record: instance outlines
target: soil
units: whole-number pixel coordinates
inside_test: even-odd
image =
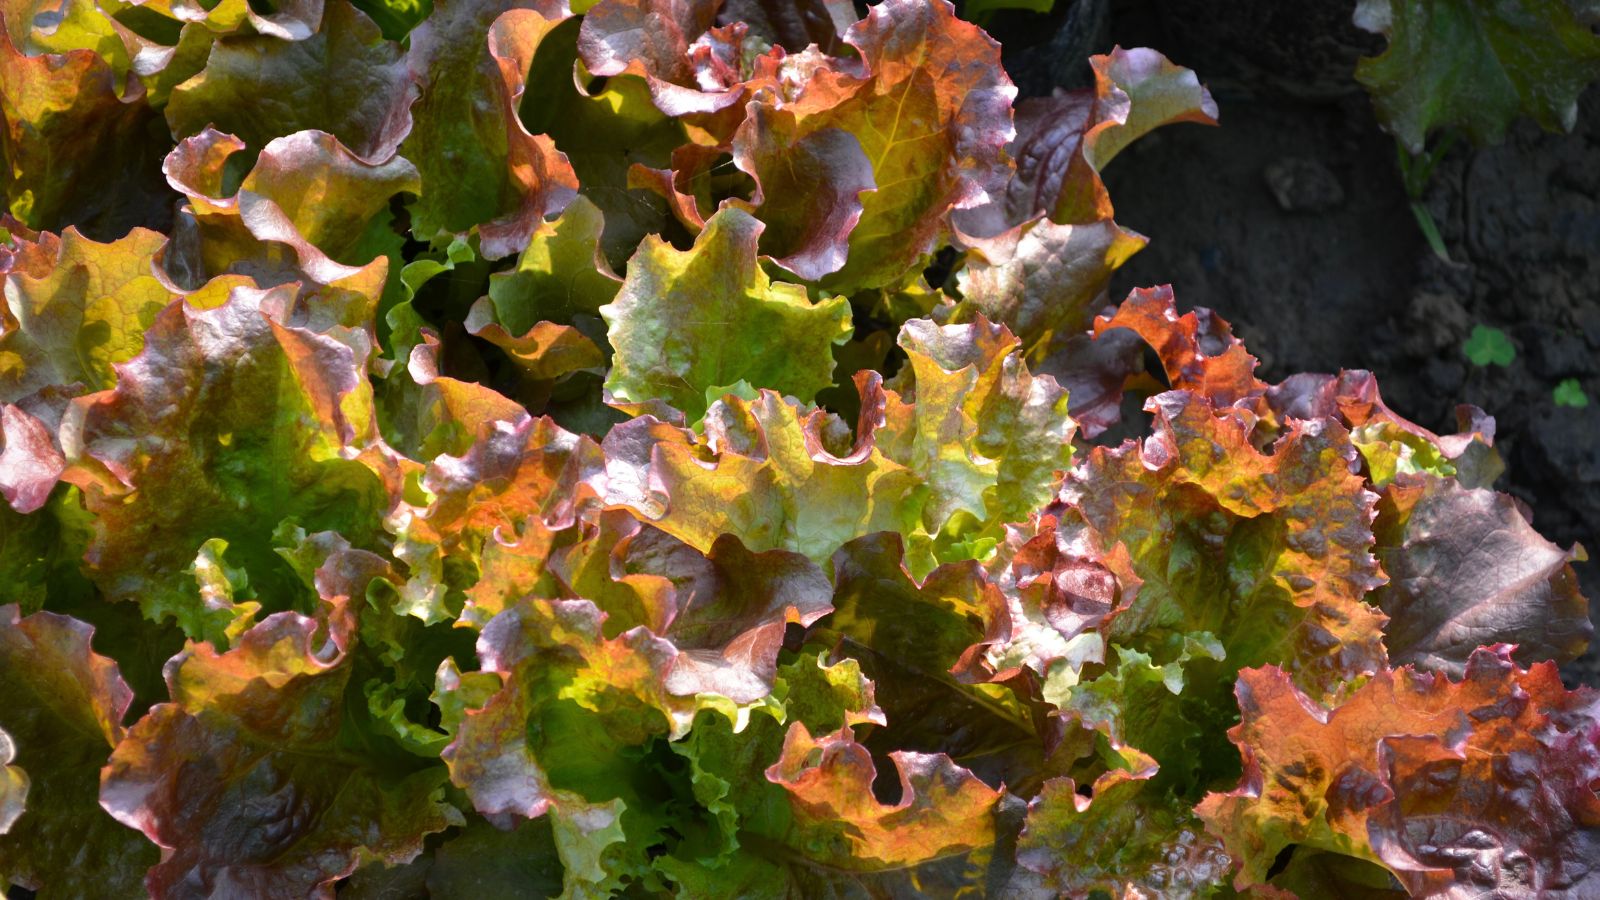
[[[1211,307],[1232,323],[1273,381],[1298,371],[1373,370],[1390,407],[1430,429],[1454,431],[1456,403],[1474,403],[1497,417],[1498,445],[1509,467],[1498,486],[1532,506],[1536,528],[1564,547],[1580,541],[1600,554],[1600,87],[1586,93],[1573,134],[1548,134],[1522,121],[1500,146],[1455,149],[1439,164],[1424,199],[1448,246],[1449,263],[1433,255],[1414,218],[1397,168],[1395,142],[1381,131],[1351,70],[1357,56],[1374,48],[1372,38],[1346,27],[1355,0],[1325,0],[1311,5],[1331,15],[1272,15],[1281,3],[1120,2],[1078,1],[1106,12],[1103,28],[1081,41],[1098,53],[1117,44],[1153,46],[1198,72],[1218,100],[1221,127],[1182,125],[1159,130],[1126,149],[1104,173],[1120,224],[1150,236],[1151,244],[1116,275],[1110,296],[1122,297],[1130,287],[1171,282],[1181,305]],[[1510,366],[1475,367],[1460,347],[1477,324],[1502,328],[1518,349]],[[1600,647],[1562,669],[1567,681],[1600,684]],[[1593,615],[1600,621],[1600,562],[1577,566]],[[1591,400],[1586,408],[1557,406],[1552,390],[1575,377]],[[1024,94],[1045,93],[1052,85],[1035,78],[1020,82]],[[1099,21],[1079,10],[1061,21]]]

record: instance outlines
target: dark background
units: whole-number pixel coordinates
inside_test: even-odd
[[[1548,134],[1524,120],[1496,147],[1457,146],[1439,164],[1424,198],[1449,249],[1449,264],[1432,255],[1410,211],[1391,138],[1380,130],[1352,68],[1359,57],[1382,51],[1383,40],[1349,25],[1355,0],[1059,0],[1051,16],[1005,13],[990,23],[1024,97],[1090,83],[1086,55],[1120,46],[1150,46],[1196,71],[1218,102],[1221,126],[1171,125],[1134,142],[1104,172],[1119,224],[1147,235],[1152,242],[1115,276],[1109,296],[1119,300],[1130,288],[1171,282],[1181,307],[1209,306],[1231,322],[1272,382],[1298,371],[1373,370],[1390,407],[1436,432],[1454,432],[1456,403],[1474,403],[1495,416],[1508,471],[1497,486],[1532,505],[1535,528],[1564,547],[1578,541],[1600,554],[1600,88],[1587,91],[1573,134]],[[1518,350],[1510,367],[1477,367],[1465,359],[1460,346],[1476,324],[1501,328]],[[1551,394],[1557,383],[1577,377],[1592,401],[1586,408],[1556,407]],[[1567,681],[1600,684],[1600,651],[1563,668]],[[1592,616],[1600,620],[1600,564],[1577,565]]]

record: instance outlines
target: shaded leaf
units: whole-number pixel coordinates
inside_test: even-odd
[[[1113,769],[1096,779],[1086,797],[1069,777],[1047,781],[1041,794],[1030,802],[1028,816],[1017,847],[1018,863],[1040,877],[1041,887],[1070,897],[1084,897],[1107,891],[1113,896],[1148,894],[1166,897],[1202,897],[1217,893],[1226,880],[1231,861],[1216,838],[1206,833],[1194,813],[1148,787],[1155,766],[1135,770]]]
[[[1380,560],[1390,581],[1373,595],[1390,619],[1384,640],[1394,661],[1460,677],[1470,656],[1479,646],[1502,643],[1518,645],[1513,657],[1522,665],[1544,660],[1569,661],[1584,652],[1593,629],[1570,562],[1574,557],[1544,539],[1528,523],[1510,496],[1483,489],[1467,489],[1452,479],[1417,475],[1400,477],[1385,490],[1376,525]]]
[[[354,6],[337,0],[328,5],[315,34],[303,40],[287,41],[268,35],[236,35],[219,38],[212,46],[204,70],[174,88],[164,113],[175,137],[184,138],[210,127],[238,136],[249,147],[258,151],[274,139],[307,130],[326,131],[363,159],[381,161],[392,155],[411,127],[412,82],[400,46],[383,39],[376,24]],[[271,103],[257,102],[261,97],[271,97]]]
[[[22,618],[16,605],[0,606],[0,688],[8,698],[0,711],[0,742],[5,744],[3,776],[7,829],[0,829],[0,879],[38,891],[42,897],[83,897],[108,892],[121,896],[138,894],[145,869],[158,861],[157,849],[107,815],[97,804],[100,771],[113,747],[126,734],[122,721],[133,698],[114,661],[91,650],[92,627],[78,620],[44,611]],[[13,792],[19,782],[27,807]]]
[[[547,136],[530,134],[517,115],[532,60],[541,43],[567,16],[563,3],[529,2],[508,10],[504,4],[472,0],[442,0],[433,14],[411,34],[408,64],[421,92],[412,111],[413,123],[400,151],[416,163],[424,188],[412,211],[412,232],[430,242],[478,228],[484,258],[498,259],[521,251],[544,217],[560,212],[576,194],[579,181],[567,159]]]
[[[1458,126],[1479,143],[1499,142],[1511,120],[1526,114],[1548,130],[1570,130],[1576,120],[1578,96],[1589,83],[1600,77],[1600,40],[1566,0],[1525,0],[1504,4],[1484,4],[1454,0],[1361,0],[1354,14],[1355,25],[1389,39],[1384,53],[1358,61],[1355,74],[1372,96],[1381,121],[1412,153],[1421,153],[1431,130]]]
[[[832,589],[822,571],[803,556],[777,549],[753,554],[731,535],[720,537],[706,555],[620,511],[603,515],[597,535],[562,551],[552,567],[579,596],[593,600],[607,615],[606,632],[616,634],[639,624],[672,642],[678,656],[664,682],[675,695],[717,694],[741,704],[756,702],[771,693],[778,655],[788,623],[808,626],[831,610]]]
[[[422,850],[423,837],[460,820],[439,794],[445,775],[441,767],[408,768],[379,752],[359,750],[355,724],[343,714],[343,697],[352,666],[343,652],[324,652],[317,621],[292,613],[274,614],[244,634],[235,649],[219,654],[207,644],[191,644],[167,665],[167,681],[173,701],[156,706],[131,728],[112,756],[101,783],[101,803],[112,815],[169,851],[150,872],[145,885],[155,897],[205,896],[215,892],[332,897],[332,882],[354,871],[360,858],[379,858],[390,864],[406,862]]]

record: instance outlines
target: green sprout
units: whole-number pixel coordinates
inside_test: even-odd
[[[1515,357],[1516,351],[1505,332],[1499,329],[1476,324],[1469,338],[1463,345],[1463,352],[1472,363],[1478,366],[1487,366],[1491,365],[1508,366]]]
[[[1451,262],[1444,240],[1423,198],[1434,168],[1459,141],[1459,133],[1449,132],[1433,149],[1419,153],[1411,153],[1400,140],[1396,142],[1398,164],[1413,216],[1430,248],[1437,258],[1445,262]]]
[[[1576,378],[1568,378],[1559,383],[1553,392],[1553,399],[1557,406],[1576,408],[1586,407],[1589,403],[1589,398]]]

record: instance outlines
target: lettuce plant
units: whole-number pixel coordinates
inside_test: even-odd
[[[1554,666],[1583,652],[1591,630],[1570,562],[1494,483],[1493,419],[1464,407],[1460,434],[1434,435],[1387,409],[1370,374],[1298,375],[1271,386],[1222,319],[1154,287],[1106,307],[1106,280],[1145,240],[1119,225],[1098,171],[1132,140],[1170,121],[1215,122],[1216,108],[1194,74],[1145,49],[1094,57],[1094,88],[1018,103],[993,41],[940,0],[886,0],[858,20],[849,5],[656,0],[216,3],[68,2],[58,9],[7,7],[0,61],[7,241],[0,253],[0,879],[47,897],[1006,896],[1585,896],[1600,891],[1600,697],[1561,686]],[[1146,394],[1138,436],[1107,444],[1131,390]]]

